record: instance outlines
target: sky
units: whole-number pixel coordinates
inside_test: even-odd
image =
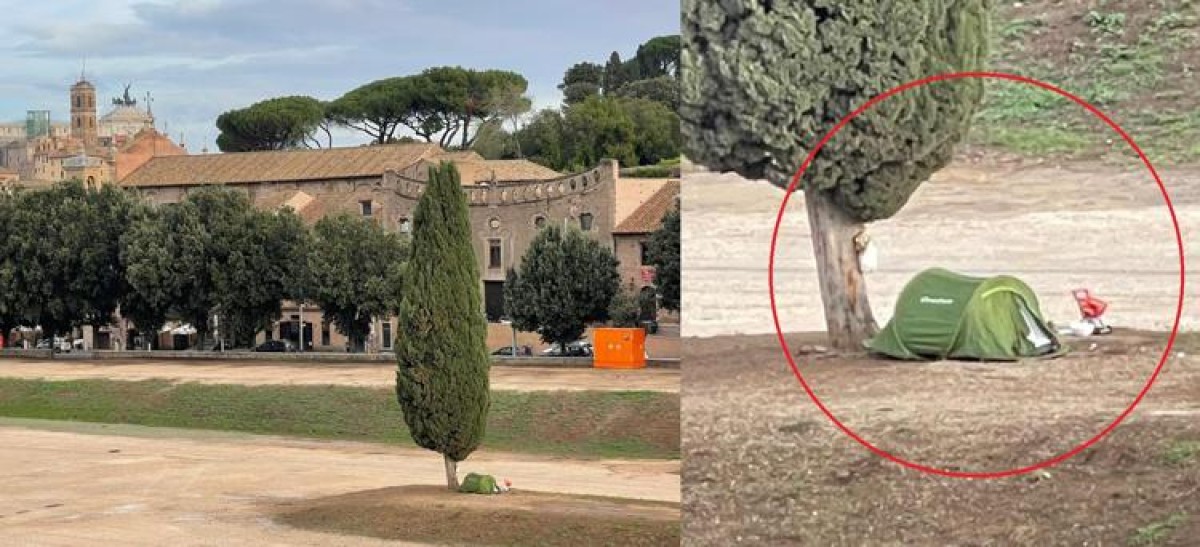
[[[679,33],[678,0],[448,0],[58,0],[48,1],[0,0],[0,36],[5,36],[0,51],[0,121],[24,121],[26,110],[50,110],[54,121],[69,120],[69,88],[85,69],[87,79],[97,86],[98,115],[103,116],[128,83],[140,107],[149,91],[158,128],[196,152],[205,146],[215,152],[215,119],[220,113],[276,96],[305,95],[329,101],[356,87],[381,78],[412,74],[433,66],[456,65],[470,68],[512,70],[526,77],[535,108],[556,107],[562,99],[556,87],[568,67],[580,61],[605,62],[614,49],[625,59],[632,56],[639,44],[654,36]],[[365,143],[367,136],[345,129],[335,136],[335,147]]]

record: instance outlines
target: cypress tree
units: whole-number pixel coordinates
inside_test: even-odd
[[[411,252],[404,276],[404,295],[399,312],[400,336],[395,351],[398,362],[396,385],[397,398],[414,441],[420,446],[443,454],[448,489],[458,489],[457,463],[467,458],[479,445],[484,435],[489,404],[489,358],[486,345],[486,322],[482,309],[479,272],[472,244],[467,204],[456,168],[447,161],[430,168],[428,185],[418,202],[413,221]]]
[[[940,73],[981,69],[986,57],[990,0],[929,0],[880,2],[876,0],[798,0],[783,2],[684,0],[681,63],[681,122],[686,156],[699,164],[788,187],[793,174],[818,140],[845,116],[875,96],[904,83]],[[964,138],[984,90],[980,79],[941,81],[892,96],[856,118],[827,143],[806,172],[803,185],[831,345],[840,349],[855,349],[876,330],[857,258],[864,223],[887,218],[899,211],[919,185],[951,160],[954,146]]]

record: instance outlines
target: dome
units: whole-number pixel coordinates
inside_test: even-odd
[[[119,105],[101,118],[101,121],[108,122],[143,122],[150,123],[154,118],[149,114],[133,106],[125,105]]]

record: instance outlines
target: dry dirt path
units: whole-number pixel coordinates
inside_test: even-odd
[[[121,426],[0,419],[0,470],[0,544],[46,546],[89,545],[382,545],[378,540],[302,531],[275,524],[269,517],[277,502],[407,484],[436,484],[442,476],[441,459],[431,452],[351,442],[321,442],[246,435]],[[526,456],[479,453],[460,466],[460,472],[478,471],[512,479],[515,488],[551,492],[633,498],[676,502],[680,500],[679,461],[574,461]]]
[[[364,365],[272,364],[233,361],[217,363],[206,361],[187,362],[142,360],[130,361],[60,361],[4,359],[0,361],[0,377],[61,380],[104,379],[132,381],[154,379],[215,384],[268,385],[336,385],[378,387],[390,387],[395,384],[394,367],[385,363]],[[491,379],[493,389],[518,391],[583,390],[617,391],[638,390],[678,393],[681,372],[677,369],[607,370],[584,368],[493,367]]]
[[[1178,297],[1178,259],[1174,232],[1159,189],[1143,168],[1120,169],[1097,165],[1035,166],[954,164],[920,187],[899,215],[868,227],[879,252],[879,270],[866,274],[869,294],[877,319],[889,319],[898,292],[916,272],[935,265],[974,274],[1015,274],[1029,283],[1039,295],[1043,309],[1052,320],[1063,322],[1079,317],[1069,290],[1085,285],[1111,303],[1109,317],[1116,325],[1153,330],[1169,329]],[[750,182],[730,174],[687,174],[684,191],[683,270],[684,337],[774,333],[767,291],[768,242],[784,192],[764,182]],[[802,194],[790,199],[780,238],[776,277],[781,321],[786,333],[825,330]],[[1160,173],[1169,192],[1185,239],[1186,256],[1200,256],[1200,170],[1167,168]],[[1180,325],[1186,331],[1200,328],[1200,276],[1192,275]]]

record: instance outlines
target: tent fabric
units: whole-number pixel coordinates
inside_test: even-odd
[[[459,492],[464,493],[487,494],[495,494],[500,492],[494,477],[490,475],[484,475],[473,473],[469,473],[464,479],[460,485]]]
[[[892,318],[880,333],[865,344],[869,350],[896,358],[911,360],[940,359],[969,359],[1011,361],[1031,357],[1056,356],[1066,351],[1044,319],[1035,294],[1025,283],[1012,276],[973,277],[934,267],[914,277],[901,292]]]

